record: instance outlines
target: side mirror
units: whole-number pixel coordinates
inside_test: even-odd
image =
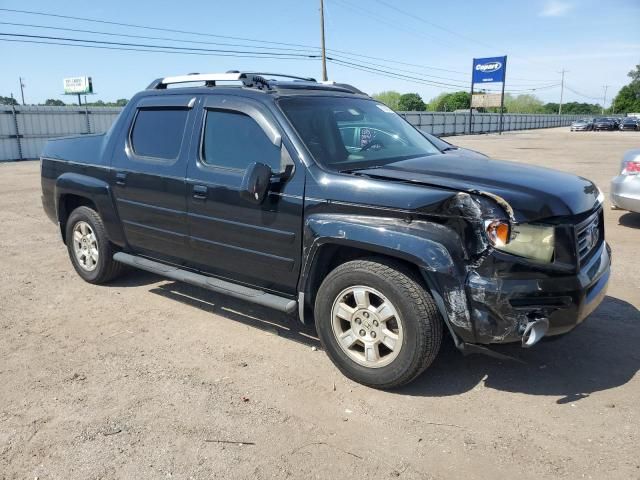
[[[246,200],[256,204],[261,204],[263,201],[268,191],[272,174],[270,167],[261,163],[254,162],[248,166],[244,174],[239,192],[241,197]]]

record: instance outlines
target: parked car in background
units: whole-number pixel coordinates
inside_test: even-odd
[[[623,157],[621,164],[620,174],[611,181],[610,196],[612,204],[612,208],[627,210],[633,212],[640,213],[640,149],[634,149],[626,152]]]
[[[634,131],[639,129],[638,123],[638,119],[637,119],[633,117],[627,117],[623,119],[622,120],[619,126],[619,129],[623,131],[628,130],[634,130]]]
[[[600,131],[604,130],[607,131],[611,131],[616,129],[616,125],[612,118],[600,118],[596,119],[593,125],[593,131]]]
[[[590,119],[583,119],[575,121],[571,124],[570,131],[589,131],[593,130],[593,125],[594,127],[593,121]]]

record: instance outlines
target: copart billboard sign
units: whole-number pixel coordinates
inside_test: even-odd
[[[473,64],[473,74],[472,79],[473,83],[485,83],[504,82],[505,78],[506,64],[506,56],[501,57],[494,57],[474,59]]]

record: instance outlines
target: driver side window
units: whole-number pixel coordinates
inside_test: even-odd
[[[266,164],[275,172],[281,172],[281,149],[273,144],[255,120],[243,113],[225,110],[207,110],[202,145],[202,160],[206,165],[228,169],[245,171],[251,163],[256,162]]]

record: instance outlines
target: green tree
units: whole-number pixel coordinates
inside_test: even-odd
[[[433,111],[446,111],[450,112],[452,111],[470,108],[470,93],[463,91],[459,91],[457,92],[441,94],[430,101],[429,105],[429,109]]]
[[[612,103],[612,110],[615,108],[616,113],[640,112],[640,64],[627,74],[631,78],[631,82],[627,85],[621,88]]]
[[[46,106],[65,106],[65,103],[62,101],[58,99],[47,99],[44,104]]]
[[[390,90],[391,91],[384,91],[377,94],[373,94],[373,98],[384,104],[393,110],[399,110],[398,107],[401,95],[399,92]],[[126,99],[121,99],[124,100],[126,106]]]
[[[128,99],[125,99],[124,98],[116,100],[115,105],[116,106],[126,106],[128,102]]]
[[[530,94],[523,94],[515,96],[509,94],[505,94],[504,103],[506,112],[513,113],[522,113],[531,114],[544,112],[543,102],[534,95]]]
[[[398,104],[398,109],[401,111],[422,111],[426,110],[426,105],[418,93],[408,93],[401,95]]]
[[[5,105],[12,105],[17,106],[18,104],[18,102],[12,97],[10,97],[0,96],[0,104]]]
[[[562,111],[563,114],[583,115],[593,115],[601,113],[601,106],[597,104],[574,102],[568,102],[563,104]],[[543,106],[544,113],[551,114],[557,114],[559,109],[559,103],[548,103]]]

